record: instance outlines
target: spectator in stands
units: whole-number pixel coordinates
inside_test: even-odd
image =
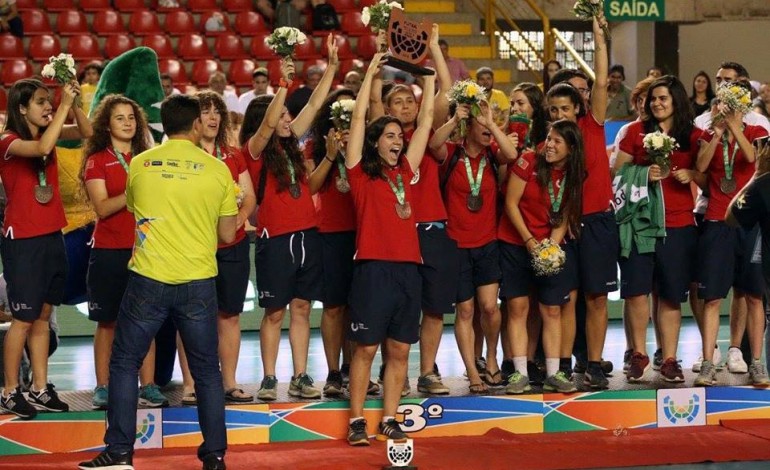
[[[606,119],[622,121],[635,119],[636,116],[631,103],[631,90],[624,85],[625,75],[623,65],[616,64],[610,68],[608,78],[608,97],[606,113]]]
[[[208,83],[210,89],[222,97],[226,105],[228,111],[238,111],[239,105],[238,97],[234,90],[227,88],[227,81],[223,72],[219,71],[215,71],[210,77]]]
[[[306,70],[305,85],[297,89],[289,95],[286,101],[286,106],[292,116],[297,116],[302,109],[308,102],[313,92],[320,81],[324,71],[321,66],[313,65]]]
[[[340,25],[338,15],[333,5],[327,3],[327,0],[311,0],[312,10],[312,26],[314,31],[321,30],[340,30]]]
[[[276,0],[256,0],[255,5],[256,10],[268,23],[272,23],[275,16],[275,8]]]
[[[715,96],[715,95],[710,78],[705,71],[699,71],[693,79],[692,92],[690,100],[694,113],[696,117],[710,109],[711,101]]]
[[[81,84],[81,108],[86,115],[88,115],[90,110],[92,101],[103,70],[102,63],[95,61],[86,65],[79,77],[79,81]]]
[[[663,68],[658,66],[651,66],[647,71],[646,77],[650,77],[659,78],[665,74]]]
[[[344,76],[343,86],[353,91],[357,95],[361,87],[362,81],[362,77],[360,73],[356,71],[350,71]]]
[[[550,88],[551,86],[551,80],[554,75],[563,67],[557,60],[550,60],[545,63],[542,73],[543,80],[541,88],[545,94]]]
[[[174,87],[172,77],[168,74],[161,74],[160,76],[161,80],[161,84],[165,97],[169,97],[169,96],[178,94],[182,93],[178,89]]]
[[[510,106],[510,102],[507,95],[502,91],[494,88],[494,73],[491,68],[485,66],[476,70],[476,80],[478,84],[485,88],[487,99],[491,107],[496,124],[501,127],[506,125]]]
[[[754,111],[763,115],[766,117],[770,117],[770,82],[764,82],[760,87],[759,96],[755,99],[753,104],[754,108]]]
[[[16,5],[16,0],[0,0],[0,32],[9,32],[16,37],[23,38],[23,24]]]
[[[269,93],[268,92],[269,80],[267,68],[261,67],[256,69],[255,69],[252,75],[253,79],[253,89],[244,93],[239,97],[237,111],[245,115],[245,111],[249,104],[255,97]]]
[[[214,12],[206,21],[204,26],[205,32],[221,32],[226,31],[223,14],[220,12]]]
[[[469,79],[470,77],[469,73],[463,61],[449,56],[449,45],[444,39],[440,39],[439,43],[443,55],[449,69],[452,82],[462,80]],[[428,67],[435,67],[429,64],[433,61],[429,61]]]

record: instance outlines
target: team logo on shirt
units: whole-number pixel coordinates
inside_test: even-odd
[[[525,159],[522,157],[520,157],[517,161],[517,165],[522,169],[526,170],[529,164],[529,162]]]
[[[137,221],[136,226],[136,243],[138,247],[141,247],[146,240],[147,236],[151,229],[151,222],[157,219],[153,218],[142,218]]]
[[[420,179],[420,172],[419,167],[415,172],[413,177],[410,182],[411,185],[414,185],[418,183]]]

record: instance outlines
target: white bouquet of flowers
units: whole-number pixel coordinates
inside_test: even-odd
[[[386,30],[389,24],[391,10],[395,8],[403,10],[403,6],[395,1],[389,2],[385,0],[381,0],[370,7],[364,7],[362,11],[361,18],[363,24],[370,27],[375,34],[382,30]]]
[[[654,164],[660,166],[664,175],[670,168],[671,163],[670,158],[671,154],[678,146],[676,139],[659,131],[646,134],[643,139],[643,145],[647,153],[648,159]]]
[[[481,113],[480,105],[485,99],[485,88],[479,85],[472,80],[464,80],[455,82],[447,93],[447,97],[450,103],[454,103],[457,105],[465,104],[470,106],[470,112],[471,116],[477,116]],[[463,119],[460,123],[460,136],[465,137],[467,133],[467,122]]]
[[[277,54],[285,58],[287,57],[291,57],[294,51],[294,47],[299,44],[304,44],[307,40],[307,36],[297,28],[289,27],[279,27],[274,30],[272,34],[265,39],[266,44]]]
[[[355,104],[355,100],[351,99],[344,99],[339,101],[334,102],[331,107],[331,119],[337,131],[348,130],[350,129],[352,115]]]
[[[590,21],[592,21],[594,17],[599,18],[603,16],[604,6],[604,0],[579,0],[574,3],[573,10],[574,14],[580,19]],[[606,40],[610,41],[610,33],[607,26],[603,25],[602,27]]]
[[[43,67],[41,74],[44,78],[52,79],[63,85],[70,82],[75,79],[77,73],[75,67],[75,62],[71,54],[62,53],[57,56],[51,56],[49,59],[49,63]]]
[[[532,266],[537,276],[551,276],[559,273],[564,267],[566,260],[566,255],[562,248],[551,239],[547,238],[538,243],[532,253]]]
[[[723,82],[717,89],[716,96],[720,102],[727,110],[736,112],[742,116],[748,113],[751,109],[752,105],[751,94],[748,89],[735,83],[727,82]],[[717,115],[712,117],[712,126],[719,123],[724,119],[724,115],[720,111]]]

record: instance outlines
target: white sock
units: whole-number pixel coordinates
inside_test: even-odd
[[[559,370],[560,358],[546,358],[546,374],[548,378],[556,374]]]
[[[395,420],[395,417],[393,416],[383,416],[382,421],[382,423],[385,423],[389,421],[390,420]]]
[[[358,416],[360,417],[350,418],[349,423],[350,424],[351,424],[356,421],[360,419],[364,419],[364,417],[362,416]]]
[[[513,360],[515,370],[525,376],[527,376],[527,356],[520,356],[518,357],[514,357]]]

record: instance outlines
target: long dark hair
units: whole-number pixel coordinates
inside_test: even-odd
[[[223,99],[218,93],[208,90],[204,90],[196,93],[200,103],[201,112],[208,109],[213,105],[216,111],[220,116],[221,119],[217,134],[215,138],[215,145],[223,149],[228,146],[228,130],[230,127],[230,119],[227,107]]]
[[[675,138],[680,149],[684,151],[688,151],[690,147],[690,138],[694,125],[694,113],[690,101],[683,84],[679,79],[671,75],[667,75],[657,79],[652,83],[647,91],[647,96],[645,104],[645,111],[646,115],[643,121],[643,125],[645,133],[649,133],[654,132],[658,124],[651,111],[651,100],[653,91],[659,87],[666,87],[671,95],[673,110],[673,124],[671,129],[668,134]]]
[[[530,140],[533,147],[535,147],[546,139],[548,117],[546,113],[544,92],[535,84],[528,82],[524,82],[517,85],[511,92],[521,91],[526,97],[533,110],[532,122],[530,134]]]
[[[580,229],[580,221],[582,214],[582,195],[583,183],[586,177],[584,147],[581,133],[577,124],[565,119],[552,122],[550,129],[558,133],[569,147],[569,156],[567,157],[562,184],[566,185],[561,207],[560,212],[566,215],[568,226],[576,235]],[[551,166],[546,160],[545,149],[537,153],[535,170],[538,183],[542,188],[546,188],[551,180]]]
[[[542,74],[543,87],[543,91],[546,92],[550,89],[551,85],[551,78],[548,73],[548,67],[552,64],[556,64],[562,70],[562,65],[557,60],[553,59],[545,63],[543,67]]]
[[[340,97],[348,97],[355,100],[355,93],[351,90],[347,88],[342,88],[329,93],[329,94],[316,115],[311,125],[310,132],[310,139],[312,142],[312,156],[316,166],[318,166],[324,158],[326,154],[326,148],[324,143],[328,133],[333,127],[333,123],[331,120],[331,108],[332,104],[339,100]]]
[[[301,180],[306,173],[302,154],[299,147],[297,138],[292,135],[285,138],[278,137],[274,131],[262,154],[267,170],[277,179],[279,191],[287,190],[291,183],[290,174],[284,160],[284,152],[293,166],[297,181]],[[241,128],[239,139],[241,146],[245,145],[259,128],[265,117],[267,109],[275,95],[259,95],[249,103],[244,116],[244,122]]]
[[[15,82],[8,93],[7,112],[6,122],[3,131],[10,131],[16,134],[23,140],[32,140],[33,138],[28,123],[20,111],[21,106],[28,107],[36,91],[39,89],[49,90],[47,86],[41,81],[36,79],[22,79]],[[39,133],[43,133],[46,128],[40,128]]]
[[[710,104],[712,99],[716,97],[715,91],[713,89],[712,83],[709,76],[705,71],[701,70],[693,77],[692,92],[690,99],[693,102],[695,102],[696,96],[695,84],[695,80],[699,77],[704,77],[707,82],[707,87],[705,92],[707,98],[706,102]]]
[[[371,179],[384,178],[383,172],[385,164],[378,151],[378,140],[382,135],[387,125],[393,123],[397,124],[403,133],[403,128],[400,120],[394,117],[385,115],[380,117],[369,124],[366,129],[361,162],[363,172],[368,175]],[[402,147],[402,156],[399,157],[399,164],[404,151]]]

